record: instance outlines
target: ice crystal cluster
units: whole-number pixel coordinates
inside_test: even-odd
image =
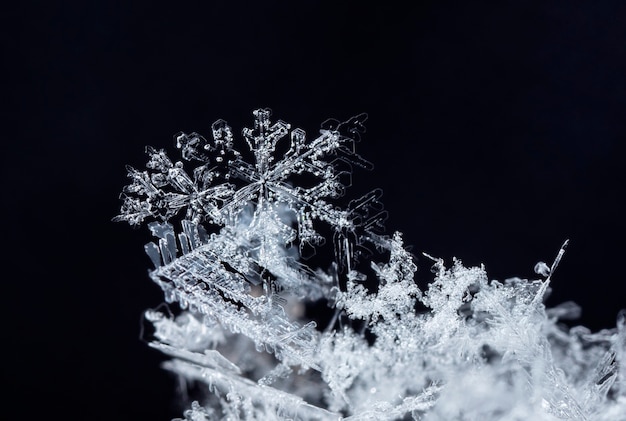
[[[149,277],[163,289],[168,310],[147,310],[144,317],[154,326],[149,345],[172,357],[163,367],[179,376],[194,394],[183,416],[185,420],[467,420],[626,420],[626,312],[619,313],[616,328],[593,332],[583,327],[567,328],[559,321],[576,317],[580,309],[571,302],[547,309],[544,303],[552,274],[564,252],[565,244],[551,264],[537,263],[537,279],[489,280],[483,267],[466,267],[456,259],[447,268],[442,259],[422,255],[431,270],[422,271],[418,288],[416,258],[407,251],[400,233],[384,234],[382,224],[386,215],[377,190],[348,202],[343,197],[355,165],[367,168],[370,164],[354,152],[366,115],[360,115],[343,122],[328,120],[314,139],[308,140],[304,131],[280,120],[272,122],[267,108],[254,111],[254,128],[243,128],[241,151],[232,130],[223,119],[212,124],[212,142],[195,133],[174,136],[182,160],[172,160],[165,151],[147,147],[147,170],[127,169],[131,183],[124,188],[122,210],[115,219],[135,225],[146,223],[155,240],[144,247],[155,267]]]

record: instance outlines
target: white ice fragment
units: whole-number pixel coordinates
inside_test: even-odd
[[[582,311],[581,307],[573,301],[567,301],[556,306],[548,309],[546,311],[547,316],[559,320],[575,320],[580,318]]]
[[[535,265],[534,269],[535,273],[536,273],[544,277],[548,277],[550,275],[551,271],[549,267],[545,262],[541,261]]]
[[[204,407],[200,405],[198,401],[193,401],[190,409],[186,410],[183,415],[186,418],[182,419],[177,418],[171,421],[211,421],[213,418],[213,411]]]

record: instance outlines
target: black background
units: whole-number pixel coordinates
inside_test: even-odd
[[[624,144],[626,140],[626,6],[621,1],[413,2],[411,7],[391,2],[248,2],[217,1],[194,4],[175,2],[13,2],[4,6],[1,14],[3,70],[2,230],[4,239],[3,314],[4,383],[11,391],[1,410],[31,418],[63,415],[70,419],[167,420],[182,413],[172,402],[176,382],[157,366],[163,358],[139,339],[141,312],[162,302],[161,292],[146,276],[150,264],[142,249],[149,233],[110,220],[119,210],[118,194],[127,181],[124,164],[144,167],[144,145],[166,148],[175,156],[172,135],[181,131],[210,135],[211,122],[223,117],[237,132],[252,125],[252,109],[270,107],[274,118],[285,120],[314,136],[325,118],[345,119],[362,112],[368,112],[367,132],[357,150],[376,165],[373,172],[355,174],[355,192],[381,187],[389,214],[388,231],[400,230],[417,255],[423,252],[450,260],[455,256],[469,266],[484,263],[490,278],[535,277],[533,266],[539,259],[551,263],[564,239],[571,243],[554,278],[550,305],[572,299],[584,308],[580,323],[594,330],[613,327],[618,310],[626,306],[624,282]],[[418,277],[423,284],[432,278],[422,257]]]

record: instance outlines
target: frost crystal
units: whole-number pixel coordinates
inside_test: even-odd
[[[131,182],[124,190],[121,214],[113,219],[136,225],[145,222],[156,239],[144,247],[155,267],[149,277],[163,289],[167,303],[177,303],[178,310],[147,310],[144,318],[154,326],[150,345],[173,358],[164,365],[202,393],[183,414],[185,420],[247,419],[254,420],[395,420],[626,420],[626,311],[619,314],[616,328],[593,333],[584,327],[564,328],[558,320],[576,318],[581,310],[571,302],[547,310],[542,302],[564,250],[564,244],[551,267],[541,261],[536,266],[537,280],[508,279],[503,282],[488,279],[483,267],[464,267],[459,260],[446,268],[442,259],[432,258],[434,278],[422,292],[415,281],[416,265],[399,232],[387,237],[381,231],[385,216],[378,189],[343,206],[340,199],[349,183],[353,166],[369,168],[370,164],[354,152],[366,115],[359,115],[345,122],[326,121],[315,140],[307,140],[304,131],[279,120],[271,123],[269,109],[254,110],[254,127],[242,129],[249,150],[238,152],[231,128],[221,119],[212,124],[213,142],[195,133],[174,136],[183,161],[172,161],[165,151],[148,147],[147,171],[127,167]],[[312,255],[329,248],[334,251],[320,267],[312,267]],[[326,307],[328,318],[310,310]],[[191,172],[184,166],[196,164]]]

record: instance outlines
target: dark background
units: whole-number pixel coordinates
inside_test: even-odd
[[[484,263],[491,279],[534,277],[533,266],[539,259],[551,263],[565,238],[571,243],[554,278],[550,305],[572,299],[584,308],[579,323],[596,330],[613,327],[618,310],[626,306],[624,282],[624,144],[626,140],[626,7],[622,1],[416,2],[410,7],[387,1],[371,5],[361,2],[204,2],[202,6],[179,2],[15,2],[4,6],[1,14],[3,71],[2,229],[4,240],[3,313],[4,383],[11,391],[1,410],[30,420],[34,416],[100,420],[167,420],[183,412],[172,403],[176,382],[157,366],[163,358],[139,339],[141,312],[162,302],[162,293],[146,276],[151,264],[142,251],[149,233],[110,221],[121,205],[118,195],[127,181],[124,165],[145,166],[144,145],[173,150],[173,134],[196,131],[209,137],[212,122],[223,117],[237,132],[252,125],[252,109],[270,107],[275,117],[305,129],[311,139],[326,118],[346,119],[361,112],[369,113],[368,130],[357,149],[376,166],[373,172],[355,174],[355,192],[381,186],[389,216],[388,231],[400,230],[413,250],[474,265]],[[418,277],[423,284],[432,278],[422,257]]]

